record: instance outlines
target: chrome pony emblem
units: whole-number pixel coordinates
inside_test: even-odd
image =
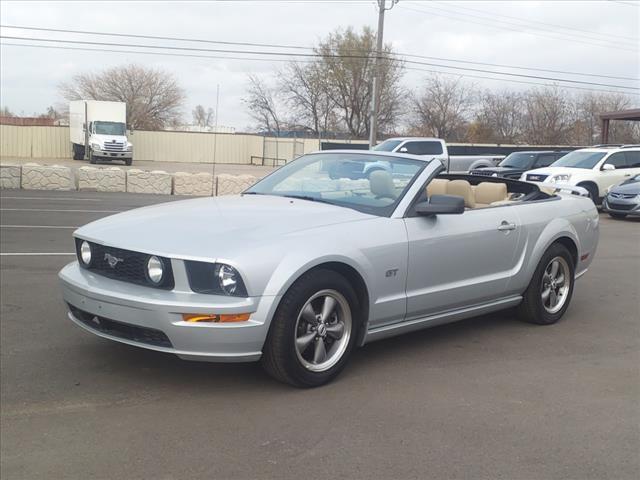
[[[112,269],[116,267],[117,264],[124,261],[122,258],[119,258],[108,253],[104,253],[104,260],[106,260],[108,264]]]

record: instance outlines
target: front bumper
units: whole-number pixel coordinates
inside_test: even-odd
[[[133,156],[133,151],[110,151],[106,150],[92,149],[92,153],[94,157],[100,158],[123,159],[131,159]]]
[[[608,195],[603,199],[602,208],[604,212],[632,216],[640,216],[640,202],[634,199],[629,199],[619,198],[611,199]]]
[[[190,291],[171,290],[167,291],[114,280],[98,275],[81,268],[76,261],[63,268],[59,274],[64,301],[71,306],[68,316],[77,325],[99,336],[138,347],[175,354],[186,360],[229,362],[242,362],[259,360],[268,330],[270,316],[280,297],[270,296],[242,298],[197,294]],[[182,313],[251,313],[250,321],[235,323],[189,323],[182,320]],[[174,273],[180,274],[182,262],[173,262]]]

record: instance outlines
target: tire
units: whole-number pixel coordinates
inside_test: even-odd
[[[131,166],[132,164],[132,159],[125,159],[125,161],[124,161],[126,166]]]
[[[588,192],[591,199],[595,205],[599,205],[599,193],[598,188],[594,185],[590,183],[586,184],[580,184],[576,185],[585,188]]]
[[[518,316],[525,322],[541,325],[549,325],[557,322],[564,314],[570,303],[573,291],[575,271],[574,261],[568,249],[559,243],[553,243],[543,255],[534,273],[532,280],[524,294],[522,303],[518,306]],[[553,275],[555,262],[558,266],[557,273]],[[564,278],[563,282],[558,281],[561,274]],[[556,304],[552,303],[554,299],[558,300]],[[549,292],[545,299],[544,293]]]
[[[97,162],[94,156],[93,155],[92,151],[90,149],[89,154],[89,163],[92,164],[96,164]]]
[[[343,276],[331,270],[314,270],[305,274],[296,281],[284,295],[273,318],[263,351],[262,364],[267,373],[277,380],[301,388],[316,387],[325,384],[337,376],[346,364],[356,341],[359,319],[359,307],[356,294],[351,286]],[[323,317],[323,310],[327,302],[334,305],[327,319]]]
[[[609,212],[609,216],[615,219],[622,219],[626,218],[627,214],[625,214],[613,213]]]

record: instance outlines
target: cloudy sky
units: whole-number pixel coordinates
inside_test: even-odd
[[[435,57],[449,60],[410,59],[439,65],[411,65],[415,69],[435,70],[463,75],[479,87],[497,90],[507,88],[520,89],[532,86],[511,81],[549,83],[545,80],[449,69],[445,65],[631,87],[640,87],[640,39],[640,1],[401,1],[386,15],[385,38],[399,53]],[[120,1],[20,2],[3,0],[0,4],[1,25],[37,27],[229,41],[311,46],[337,27],[377,25],[377,14],[374,0],[209,1],[195,2]],[[175,74],[187,93],[188,99],[184,112],[187,120],[194,105],[215,106],[216,85],[220,85],[220,124],[244,129],[252,125],[242,102],[248,72],[269,76],[284,64],[275,60],[258,61],[67,50],[15,46],[7,44],[42,43],[3,38],[1,50],[0,102],[16,113],[28,115],[45,111],[47,106],[62,102],[56,86],[76,74],[132,62],[165,69]],[[2,27],[2,36],[40,38],[241,50],[236,46],[31,31]],[[409,70],[403,81],[409,89],[418,88],[427,71]],[[536,70],[510,69],[505,66],[512,66],[572,72],[565,74]],[[450,62],[456,60],[506,65],[499,67]],[[573,87],[615,89],[576,83]],[[578,76],[573,72],[618,77]],[[82,48],[119,48],[76,45]],[[243,47],[247,49],[267,50],[261,47]],[[204,55],[233,56],[205,52]]]

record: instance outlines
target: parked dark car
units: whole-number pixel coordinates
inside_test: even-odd
[[[608,213],[612,218],[623,218],[627,216],[640,216],[640,175],[636,175],[615,186],[611,187],[605,196],[602,205],[603,210]]]
[[[469,172],[473,175],[478,175],[519,179],[523,172],[537,168],[547,167],[563,156],[570,152],[567,151],[524,151],[520,152],[513,152],[506,157],[495,167],[486,167],[474,169]]]

